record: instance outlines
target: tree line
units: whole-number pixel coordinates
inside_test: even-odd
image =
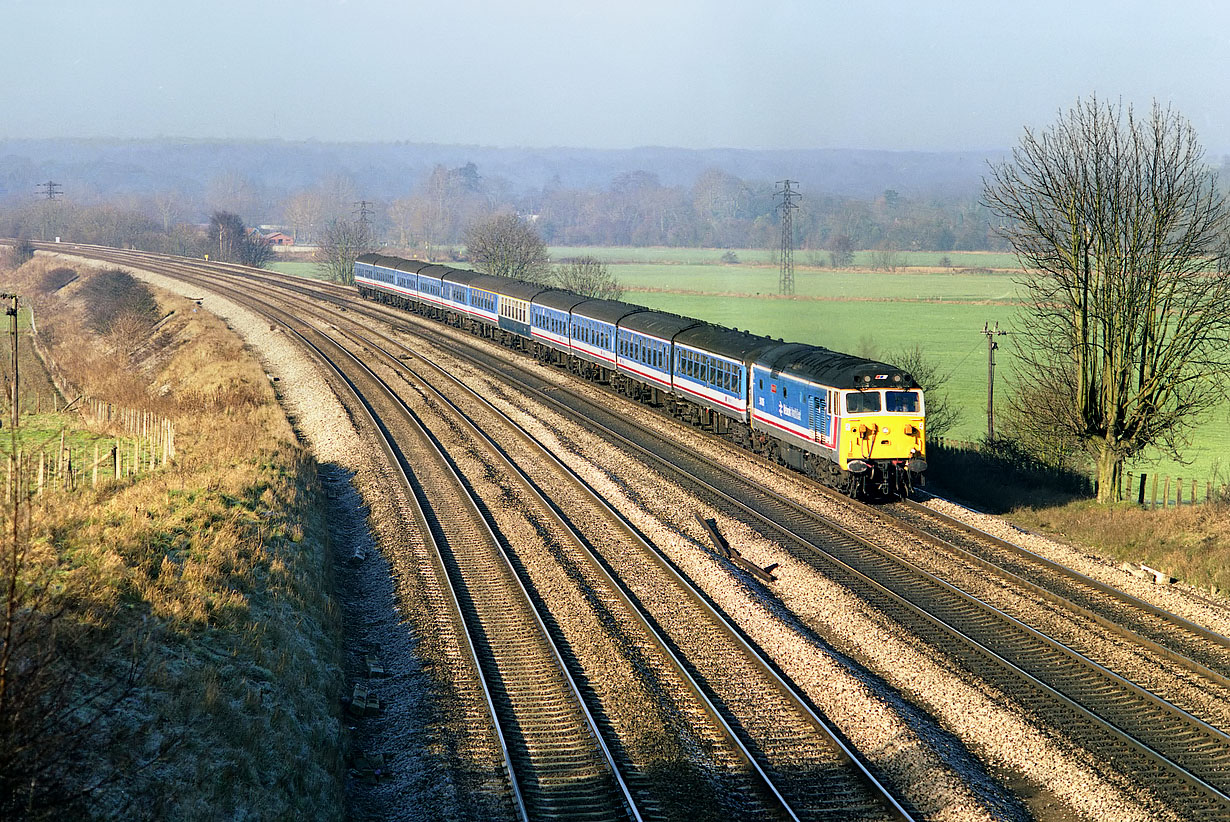
[[[781,237],[772,180],[743,179],[718,168],[703,170],[691,184],[663,184],[656,174],[636,169],[615,174],[603,185],[565,186],[557,178],[542,186],[518,191],[498,175],[486,176],[473,162],[454,167],[437,165],[418,179],[406,179],[404,196],[367,200],[371,210],[364,223],[372,241],[406,249],[463,244],[467,226],[495,214],[512,212],[533,217],[536,230],[549,245],[611,245],[746,248],[777,247]],[[11,197],[0,203],[0,235],[48,240],[69,233],[92,242],[188,254],[196,248],[200,231],[217,211],[241,216],[248,225],[280,225],[298,244],[316,244],[337,223],[358,220],[358,204],[367,197],[349,177],[338,173],[273,200],[256,183],[235,172],[223,172],[198,196],[173,191],[117,197],[105,202],[75,196],[69,188],[59,200]],[[1005,249],[985,210],[976,199],[956,197],[909,197],[889,188],[874,198],[862,198],[805,189],[794,219],[797,247],[807,263],[846,266],[854,249],[957,251]]]

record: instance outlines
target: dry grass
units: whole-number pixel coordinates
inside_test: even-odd
[[[125,725],[132,739],[125,749],[95,752],[88,765],[99,774],[117,777],[77,809],[86,818],[107,818],[135,807],[157,819],[330,819],[342,816],[342,751],[338,710],[340,691],[340,623],[329,593],[326,530],[314,463],[297,443],[261,368],[223,324],[185,300],[158,294],[159,313],[176,312],[150,343],[120,347],[92,328],[89,306],[77,297],[89,274],[49,293],[39,287],[64,283],[36,259],[9,279],[21,293],[34,295],[40,326],[52,330],[52,357],[81,391],[123,406],[153,410],[176,419],[179,458],[173,466],[146,477],[102,484],[97,490],[41,497],[33,514],[33,533],[45,564],[56,565],[75,620],[100,626],[100,642],[115,641],[137,627],[149,638],[140,648],[144,673],[136,698],[108,721]]]
[[[1101,506],[1094,502],[1082,501],[1054,507],[1016,510],[1008,518],[1024,527],[1058,535],[1068,540],[1088,546],[1098,553],[1119,560],[1148,564],[1192,585],[1230,590],[1230,504],[1223,503],[1162,509],[1151,511],[1132,504]]]

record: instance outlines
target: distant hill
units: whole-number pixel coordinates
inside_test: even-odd
[[[978,195],[987,161],[1001,156],[994,152],[900,152],[845,149],[790,150],[690,149],[651,147],[617,150],[570,148],[511,148],[401,143],[327,143],[311,141],[123,140],[97,139],[0,139],[0,199],[31,196],[37,184],[52,180],[63,185],[65,192],[103,196],[175,189],[190,195],[200,193],[211,180],[229,171],[245,176],[275,196],[308,187],[336,173],[351,177],[366,198],[394,198],[406,194],[438,164],[453,168],[473,161],[484,178],[504,178],[517,193],[553,184],[569,187],[604,187],[614,176],[627,171],[649,171],[666,185],[690,185],[702,171],[715,167],[748,181],[799,180],[805,196],[809,193],[870,197],[892,188],[904,196],[963,197]]]

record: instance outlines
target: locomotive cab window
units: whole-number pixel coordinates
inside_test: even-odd
[[[881,409],[880,395],[879,391],[869,391],[865,392],[851,392],[846,395],[846,413],[856,413],[877,412]]]
[[[919,412],[919,394],[915,391],[887,391],[885,395],[886,405],[886,410],[890,412],[915,414]]]

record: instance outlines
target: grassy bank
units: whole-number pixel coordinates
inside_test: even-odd
[[[223,324],[185,300],[159,293],[152,313],[128,313],[130,291],[146,287],[118,278],[109,282],[110,305],[80,298],[95,273],[55,290],[46,262],[37,260],[6,276],[7,286],[32,302],[48,353],[77,392],[175,420],[177,456],[172,464],[133,476],[82,484],[73,492],[47,492],[5,509],[6,564],[37,597],[26,618],[54,625],[56,631],[30,635],[9,665],[32,661],[43,666],[45,692],[0,707],[0,730],[9,736],[1,812],[6,818],[329,819],[341,818],[343,757],[338,710],[340,691],[340,627],[327,576],[327,529],[314,462],[297,441],[259,364]],[[63,414],[25,417],[22,434],[56,442],[61,428],[70,438],[112,437],[115,431],[85,429],[79,417]],[[28,748],[13,753],[34,716],[48,715]],[[118,308],[105,323],[98,312]],[[15,776],[36,773],[34,785]]]
[[[1219,504],[1179,507],[1153,511],[1128,504],[1106,507],[1087,500],[1056,506],[1017,509],[1008,518],[1025,528],[1058,535],[1091,548],[1102,555],[1163,570],[1185,582],[1202,587],[1213,586],[1230,592],[1230,501]]]

